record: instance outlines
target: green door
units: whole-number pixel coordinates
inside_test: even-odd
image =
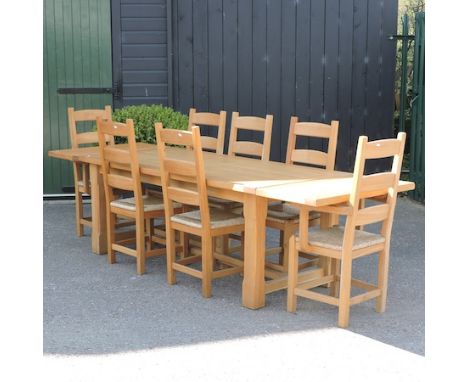
[[[43,25],[43,170],[43,194],[48,195],[71,193],[73,185],[73,175],[71,163],[48,157],[47,152],[53,149],[70,148],[67,119],[67,107],[71,106],[76,109],[101,108],[108,104],[112,105],[112,96],[109,92],[112,86],[111,23],[110,0],[44,0]],[[97,93],[93,94],[75,94],[80,92]]]

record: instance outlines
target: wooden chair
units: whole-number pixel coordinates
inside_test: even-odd
[[[256,158],[267,161],[270,159],[271,140],[273,120],[273,115],[266,115],[266,118],[251,116],[239,116],[239,112],[232,112],[230,137],[229,142],[228,155],[234,156],[238,155]],[[257,131],[263,133],[263,139],[262,143],[248,141],[242,140],[238,140],[238,134],[239,130],[250,131]],[[242,235],[232,234],[228,237],[224,237],[222,246],[225,253],[232,253],[243,250],[242,245],[238,246],[229,246],[229,238],[233,239],[237,241],[243,241]],[[225,203],[223,204],[219,203],[218,207],[241,213],[243,204],[234,202],[229,204]]]
[[[271,139],[273,120],[273,116],[268,114],[265,118],[250,116],[239,116],[239,112],[233,112],[232,115],[231,127],[229,143],[228,155],[240,155],[254,157],[268,161],[270,156]],[[263,133],[263,141],[262,143],[238,140],[238,130],[258,131]]]
[[[191,108],[189,114],[188,130],[190,131],[191,127],[196,126],[206,126],[217,127],[217,137],[205,136],[201,136],[202,151],[208,151],[215,152],[219,155],[223,155],[224,151],[225,128],[226,122],[226,112],[221,110],[219,114],[206,112],[197,112],[195,108]],[[224,208],[232,208],[239,205],[237,202],[227,200],[211,196],[208,197],[210,206]]]
[[[296,309],[297,296],[304,297],[338,306],[338,326],[348,327],[350,306],[376,297],[375,308],[377,312],[384,312],[386,304],[391,232],[397,196],[397,187],[400,176],[406,133],[399,133],[397,139],[388,139],[369,142],[367,137],[361,136],[359,140],[349,201],[342,204],[324,207],[314,208],[321,212],[347,216],[345,226],[335,226],[309,233],[309,209],[301,207],[299,237],[291,236],[289,248],[288,300],[287,310],[294,313]],[[320,255],[331,259],[333,271],[320,277],[312,278],[298,272],[298,251]],[[379,256],[377,285],[352,278],[352,260],[375,253]],[[364,175],[365,160],[392,157],[393,161],[391,171],[368,175]],[[332,282],[331,296],[309,290],[315,287]],[[381,228],[378,234],[357,229],[357,227],[380,222]],[[377,196],[381,196],[381,203],[361,208],[360,200]],[[351,286],[366,290],[364,293],[351,297]]]
[[[100,117],[105,120],[112,120],[112,114],[111,106],[105,106],[104,110],[96,109],[76,110],[72,107],[68,108],[68,118],[70,139],[72,148],[77,148],[85,144],[98,144],[98,136],[96,131],[78,132],[77,123],[82,122],[96,122],[96,118]],[[84,226],[92,227],[91,217],[84,217],[83,210],[83,194],[91,194],[89,175],[89,165],[78,162],[73,162],[74,183],[75,193],[76,223],[76,232],[78,236],[83,236],[84,232]],[[107,139],[112,145],[114,140]]]
[[[328,170],[333,171],[335,166],[335,162],[339,122],[333,120],[330,125],[321,123],[311,122],[299,122],[298,117],[292,116],[290,122],[288,142],[285,164],[300,164],[311,165],[316,167],[320,166]],[[268,206],[266,225],[271,228],[280,230],[280,240],[279,247],[267,248],[267,256],[275,254],[279,252],[279,259],[278,263],[266,262],[267,266],[279,271],[287,272],[289,238],[296,232],[299,226],[299,209],[291,204],[285,203],[278,203]],[[326,152],[310,149],[296,149],[296,141],[298,136],[302,136],[323,139],[328,141],[328,146]],[[311,261],[302,263],[301,267],[314,266],[317,260],[315,256],[311,256],[307,254],[301,255],[307,258]],[[320,213],[312,211],[310,214],[310,222],[314,224],[319,224]]]
[[[195,126],[191,127],[191,132],[168,129],[163,129],[161,123],[156,123],[157,146],[161,169],[161,177],[165,208],[166,235],[167,245],[167,279],[169,284],[175,284],[177,271],[202,279],[202,293],[204,297],[210,297],[212,280],[218,278],[242,272],[243,264],[242,260],[231,258],[223,254],[213,253],[214,247],[214,238],[232,232],[239,232],[244,230],[244,218],[231,212],[215,208],[210,209],[208,203],[207,188],[199,127]],[[175,231],[183,232],[201,237],[201,255],[194,255],[176,260],[175,245]],[[192,147],[190,160],[180,160],[172,159],[166,145],[179,145]],[[174,208],[175,203],[192,206],[198,209],[182,213],[177,213]],[[214,270],[214,259],[230,267],[219,270]],[[189,266],[201,261],[201,271]]]
[[[152,242],[157,241],[153,235],[153,228],[154,218],[164,218],[164,203],[162,199],[152,195],[143,195],[135,136],[133,122],[130,118],[125,124],[115,122],[111,120],[103,120],[98,116],[97,123],[100,150],[102,161],[103,180],[106,200],[106,206],[108,249],[108,260],[111,265],[116,262],[116,251],[136,258],[137,272],[140,276],[145,273],[145,261],[147,257],[166,254],[165,248],[152,249]],[[120,241],[116,232],[116,221],[117,215],[126,217],[135,221],[136,236],[131,237],[127,234]],[[125,137],[128,141],[128,146],[118,145],[107,145],[106,135],[113,137]],[[119,198],[116,192],[123,190],[133,193],[133,197]],[[135,249],[124,244],[135,243]],[[165,244],[165,240],[160,239],[158,244]]]
[[[217,154],[222,155],[224,151],[225,126],[226,124],[226,112],[221,110],[219,114],[206,112],[197,112],[195,108],[191,108],[189,112],[189,116],[188,129],[190,131],[192,126],[208,126],[217,128],[217,137],[205,136],[201,136],[201,144],[203,150],[216,152]]]

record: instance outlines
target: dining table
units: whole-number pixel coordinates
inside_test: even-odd
[[[265,269],[266,231],[266,222],[268,202],[273,200],[292,203],[298,206],[318,207],[346,202],[349,198],[352,187],[352,173],[340,171],[328,171],[324,169],[272,161],[267,161],[237,156],[220,155],[212,152],[203,152],[208,194],[213,196],[243,203],[243,211],[245,222],[244,257],[244,267],[242,287],[242,305],[248,308],[255,309],[264,307],[266,294],[287,287],[287,275],[279,272]],[[70,149],[52,150],[47,153],[50,157],[89,164],[91,191],[91,209],[92,225],[91,229],[92,251],[97,254],[107,253],[106,227],[106,207],[101,167],[99,147],[81,147]],[[155,185],[161,185],[159,161],[155,144],[137,143],[138,155],[142,182]],[[189,160],[190,152],[184,148],[168,147],[168,157]],[[415,188],[415,183],[399,180],[398,192],[410,191]],[[336,222],[336,217],[328,214],[321,214],[321,226],[329,226]],[[319,267],[308,272],[316,272],[318,277],[325,271]],[[375,195],[382,194],[382,190],[376,190]]]

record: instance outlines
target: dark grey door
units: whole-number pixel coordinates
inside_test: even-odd
[[[171,105],[168,81],[168,13],[167,0],[112,0],[112,36],[114,87],[121,91],[114,96],[114,108],[135,104],[156,104]]]

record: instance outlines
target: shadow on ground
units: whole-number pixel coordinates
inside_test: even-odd
[[[286,312],[286,292],[282,291],[267,295],[265,308],[254,311],[241,307],[241,276],[234,276],[214,281],[212,299],[202,299],[200,281],[178,273],[178,284],[170,287],[165,280],[165,258],[148,259],[146,276],[137,276],[134,259],[121,255],[113,266],[107,264],[105,256],[92,255],[89,230],[85,237],[76,237],[74,227],[74,205],[70,202],[44,202],[44,310],[43,353],[70,355],[115,353],[191,344],[306,330],[310,331],[337,326],[337,311],[335,307],[299,298],[297,315]],[[420,355],[424,355],[424,207],[406,199],[399,199],[393,232],[388,302],[386,314],[376,314],[371,301],[352,307],[349,330],[373,339]],[[377,263],[375,257],[354,262],[354,275],[373,282]],[[269,232],[269,240],[276,240],[277,234]]]

